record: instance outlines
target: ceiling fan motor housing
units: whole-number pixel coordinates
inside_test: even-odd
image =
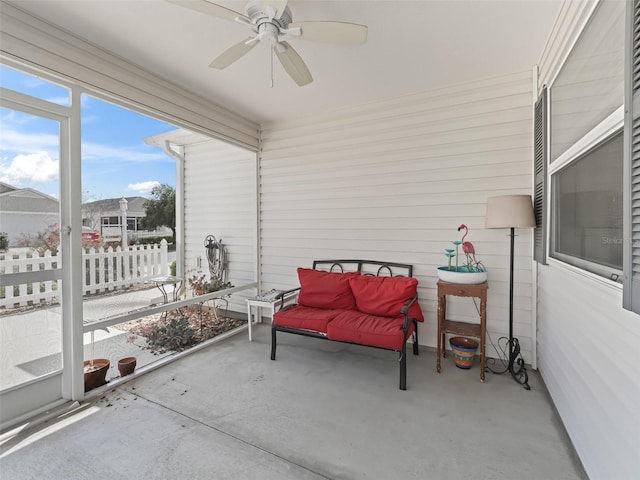
[[[292,21],[292,17],[290,9],[287,6],[279,18],[274,18],[276,10],[274,7],[265,2],[258,0],[253,0],[248,2],[245,11],[245,13],[257,27],[265,23],[271,23],[279,29],[286,29]]]

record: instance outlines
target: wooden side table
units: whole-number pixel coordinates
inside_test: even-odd
[[[480,378],[483,383],[485,379],[485,349],[486,327],[486,303],[488,284],[487,282],[479,284],[462,284],[445,282],[440,279],[437,283],[438,309],[438,328],[437,351],[437,372],[441,372],[441,358],[446,356],[445,340],[446,334],[450,334],[475,337],[479,339],[480,343]],[[475,297],[480,299],[480,324],[448,320],[446,317],[446,295],[462,297]]]

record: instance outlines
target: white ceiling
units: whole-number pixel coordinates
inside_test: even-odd
[[[222,72],[207,65],[225,49],[249,36],[249,31],[241,25],[203,14],[160,0],[39,0],[15,2],[15,5],[67,30],[112,53],[262,124],[289,119],[427,90],[454,83],[462,83],[481,78],[530,69],[539,59],[563,0],[462,0],[330,1],[290,0],[289,5],[294,21],[311,20],[332,20],[365,24],[369,27],[367,44],[360,46],[343,46],[308,42],[292,37],[289,42],[303,58],[314,78],[314,82],[301,88],[290,79],[276,60],[273,73],[274,87],[270,85],[270,52],[261,44]],[[219,4],[244,13],[244,1],[218,0]]]

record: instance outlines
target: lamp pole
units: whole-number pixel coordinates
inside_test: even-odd
[[[121,216],[122,236],[121,235],[122,243],[122,250],[128,250],[127,227],[127,215],[126,217],[127,212],[128,202],[123,196],[119,202],[121,212]]]
[[[525,389],[530,390],[528,383],[528,376],[523,359],[520,354],[520,347],[518,338],[514,338],[513,329],[513,313],[514,281],[514,262],[515,228],[511,226],[510,231],[510,273],[509,296],[509,351],[508,370],[516,382],[522,385]],[[516,370],[516,363],[518,367]]]

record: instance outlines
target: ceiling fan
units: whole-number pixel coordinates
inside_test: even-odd
[[[366,43],[368,26],[351,23],[331,21],[310,21],[294,22],[286,0],[249,0],[245,8],[245,15],[207,0],[166,0],[169,2],[198,12],[233,21],[246,26],[253,32],[251,36],[229,48],[212,61],[209,66],[216,69],[224,69],[245,55],[259,43],[268,43],[287,73],[301,87],[314,81],[304,61],[288,42],[281,39],[288,36],[297,37],[304,40],[327,43],[356,45]]]

